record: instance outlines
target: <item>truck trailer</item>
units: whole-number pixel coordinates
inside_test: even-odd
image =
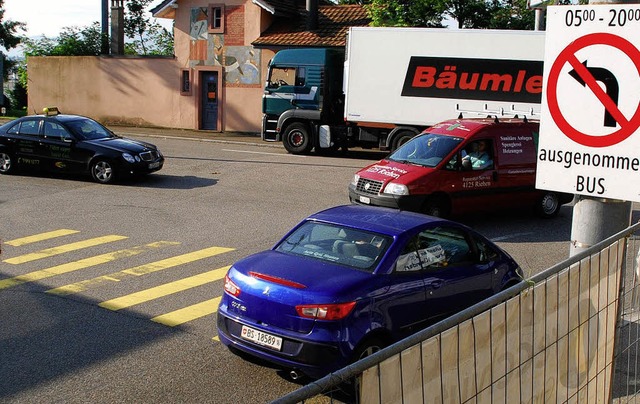
[[[314,149],[319,153],[354,147],[394,150],[425,129],[441,121],[459,116],[514,116],[534,118],[540,113],[544,51],[544,31],[449,29],[385,27],[351,27],[348,32],[346,49],[332,48],[302,48],[281,50],[275,54],[269,64],[263,99],[262,139],[266,141],[282,141],[285,148],[292,154],[305,154]]]

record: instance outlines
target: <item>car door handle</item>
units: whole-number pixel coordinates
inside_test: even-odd
[[[438,281],[432,281],[427,285],[429,286],[433,289],[437,289],[441,287],[444,283],[444,281],[440,280],[436,280]]]

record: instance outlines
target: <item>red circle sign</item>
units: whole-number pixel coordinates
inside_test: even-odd
[[[586,47],[594,45],[607,45],[615,47],[625,53],[631,59],[640,75],[640,51],[631,43],[625,39],[616,35],[605,33],[595,33],[578,38],[567,46],[558,56],[550,70],[547,89],[547,100],[550,113],[559,129],[569,138],[582,145],[592,147],[608,147],[621,142],[633,134],[640,126],[640,103],[632,118],[627,120],[613,100],[602,90],[586,67],[577,59],[576,52]],[[604,106],[607,111],[612,115],[621,128],[608,135],[602,136],[595,136],[586,134],[576,129],[567,122],[560,110],[557,95],[557,86],[560,73],[566,63],[569,63],[585,82]]]

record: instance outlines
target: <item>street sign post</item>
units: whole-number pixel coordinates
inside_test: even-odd
[[[640,4],[608,5],[552,6],[547,9],[547,30],[545,46],[544,78],[540,133],[538,149],[537,187],[599,198],[640,201],[640,148],[640,35]]]

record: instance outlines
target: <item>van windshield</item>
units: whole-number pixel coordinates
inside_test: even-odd
[[[435,167],[457,147],[461,143],[463,139],[459,137],[447,136],[426,133],[413,138],[387,157],[387,160],[430,167]]]

